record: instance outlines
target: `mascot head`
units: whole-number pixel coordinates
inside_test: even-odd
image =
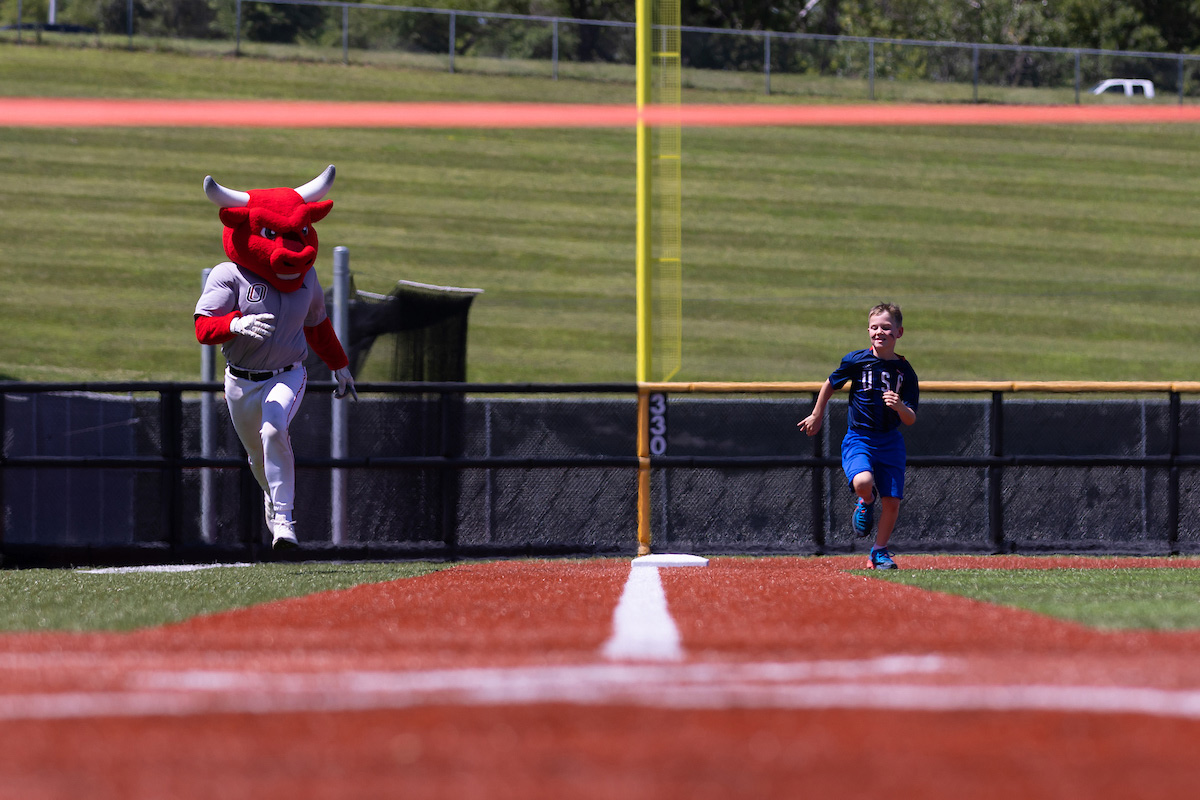
[[[204,190],[209,199],[221,208],[219,215],[224,226],[223,239],[225,252],[231,261],[253,272],[282,292],[294,292],[303,284],[305,273],[315,264],[319,240],[312,224],[326,217],[332,207],[332,201],[322,199],[330,190],[336,170],[332,164],[315,179],[301,187],[267,189],[244,192],[227,189],[208,176],[204,179]]]

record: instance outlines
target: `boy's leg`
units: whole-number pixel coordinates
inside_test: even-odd
[[[906,456],[902,437],[897,433],[879,447],[874,464],[877,489],[881,499],[881,511],[874,544],[868,563],[873,569],[897,569],[896,564],[888,548],[889,543],[895,528],[904,491],[905,466]]]
[[[843,440],[842,449],[842,466],[848,481],[849,488],[855,493],[857,500],[851,516],[852,529],[860,538],[869,536],[874,524],[875,477],[872,469],[870,446],[868,439],[850,429]]]
[[[898,568],[893,556],[887,546],[895,526],[901,501],[899,497],[885,496],[881,498],[881,512],[874,546],[871,549],[868,561],[869,568],[890,570]]]
[[[875,548],[885,548],[889,541],[897,521],[901,502],[900,498],[892,497],[882,497],[881,502],[881,509],[875,541]]]
[[[852,489],[858,497],[864,504],[869,505],[874,502],[875,481],[873,472],[865,471],[855,475],[851,483]]]
[[[875,490],[873,473],[866,471],[857,473],[851,483],[851,487],[858,498],[852,513],[852,528],[859,537],[866,537],[870,535],[875,520],[874,507]]]

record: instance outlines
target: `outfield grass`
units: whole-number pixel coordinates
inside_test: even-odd
[[[416,577],[448,566],[426,562],[394,563],[311,563],[238,565],[183,572],[110,572],[97,574],[86,570],[0,570],[0,631],[122,631],[177,622],[196,616],[317,592],[348,588],[356,585]]]
[[[1192,126],[686,130],[684,134],[684,361],[679,380],[821,380],[846,351],[865,345],[865,309],[883,298],[901,302],[906,312],[905,352],[924,379],[1191,380],[1200,370],[1190,320],[1200,298],[1200,270],[1195,269],[1195,211],[1200,202],[1200,129]],[[190,323],[203,269],[222,259],[219,221],[199,187],[206,173],[235,188],[298,185],[332,162],[339,167],[334,212],[318,226],[323,248],[318,274],[329,283],[332,246],[347,245],[358,288],[384,293],[399,279],[485,289],[472,310],[468,378],[475,381],[632,380],[634,372],[634,138],[632,130],[250,130],[236,129],[37,130],[0,128],[0,238],[6,249],[0,265],[0,377],[28,380],[189,380],[198,377],[199,358]],[[10,95],[632,102],[627,84],[134,52],[0,45],[0,91]],[[685,101],[765,101],[761,93],[690,90]]]
[[[998,604],[1020,608],[1105,629],[1183,630],[1200,628],[1200,575],[1193,569],[1135,568],[1131,569],[941,570],[904,570],[883,573],[871,572],[871,576],[925,589],[959,595]]]

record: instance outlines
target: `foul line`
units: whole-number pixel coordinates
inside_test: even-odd
[[[1145,715],[1162,718],[1200,719],[1200,691],[1116,686],[943,684],[927,682],[958,665],[937,656],[892,656],[859,661],[787,663],[667,665],[628,664],[381,672],[275,673],[248,671],[148,671],[128,675],[130,688],[124,690],[0,695],[0,721],[89,719],[225,714],[327,713],[372,710],[397,710],[421,706],[492,706],[564,703],[585,706],[637,706],[678,710],[771,709],[886,710],[924,712],[1030,712]],[[894,680],[905,673],[924,682]]]
[[[186,564],[178,565],[172,564],[98,568],[76,570],[81,574],[94,574],[98,575],[115,574],[158,573],[176,573],[200,571],[212,569],[249,567],[253,564],[245,563],[214,563],[212,564]]]
[[[683,655],[679,632],[669,611],[658,567],[631,566],[630,573],[613,616],[613,633],[602,649],[602,655],[611,660],[645,660],[662,661],[681,660]]]
[[[1200,106],[1152,105],[1023,106],[966,104],[772,105],[767,104],[648,106],[640,111],[632,104],[506,103],[415,103],[252,100],[169,100],[165,99],[0,97],[0,127],[403,128],[632,128],[640,121],[652,126],[717,127],[776,126],[938,126],[1088,124],[1152,124],[1200,122]]]

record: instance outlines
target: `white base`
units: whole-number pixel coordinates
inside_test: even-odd
[[[685,554],[653,554],[634,558],[632,562],[632,566],[677,567],[688,567],[707,566],[709,559],[700,556]]]

